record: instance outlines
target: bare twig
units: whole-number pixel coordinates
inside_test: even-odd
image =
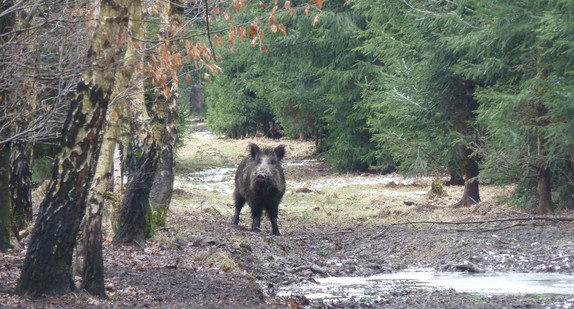
[[[353,230],[343,230],[341,231],[337,231],[328,233],[327,235],[339,234],[348,233],[352,233],[355,231]]]
[[[456,229],[456,231],[465,232],[478,232],[476,231],[483,232],[489,232],[503,230],[519,226],[523,226],[524,224],[520,222],[512,224],[502,227],[498,228],[485,228],[465,229]]]
[[[207,35],[208,40],[210,45],[212,54],[214,59],[216,55],[215,52],[211,38],[209,24],[210,24],[209,15],[209,10],[208,1],[206,0],[204,0],[205,2],[206,29]]]
[[[386,235],[386,233],[392,225],[390,226],[388,226],[381,232],[372,237],[372,239],[375,239],[380,237],[384,235],[385,233]]]
[[[574,257],[574,254],[568,254],[570,255],[565,255],[553,258],[547,261],[550,262],[566,258],[569,258]]]

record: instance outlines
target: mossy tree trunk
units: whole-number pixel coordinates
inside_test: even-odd
[[[118,230],[114,236],[113,243],[118,244],[143,244],[148,236],[151,235],[151,222],[149,216],[151,210],[149,204],[149,197],[150,191],[153,181],[153,176],[157,168],[158,147],[151,134],[147,132],[147,136],[144,139],[144,146],[141,152],[141,155],[137,157],[128,178],[123,198],[119,216]]]
[[[69,112],[62,131],[61,143],[62,149],[60,155],[56,158],[52,172],[52,178],[47,190],[46,195],[40,206],[39,212],[30,241],[17,289],[17,293],[25,295],[62,294],[75,290],[72,272],[72,257],[78,230],[86,209],[86,198],[93,174],[93,170],[101,143],[101,135],[118,64],[123,60],[126,41],[130,2],[136,0],[118,0],[116,1],[102,1],[100,13],[87,58],[93,66],[90,71],[85,73],[82,81],[78,83],[76,98],[71,102]]]

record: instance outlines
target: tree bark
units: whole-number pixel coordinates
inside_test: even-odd
[[[11,199],[9,190],[10,178],[10,147],[9,143],[0,143],[0,251],[4,251],[10,248],[11,208]],[[12,36],[8,35],[13,29],[16,18],[15,12],[4,14],[0,21],[0,57],[6,59],[6,50],[4,47],[5,42],[11,40]],[[8,135],[6,130],[1,130],[8,121],[7,113],[4,108],[0,108],[0,135]],[[7,105],[8,98],[6,89],[0,88],[0,104]],[[15,3],[11,0],[3,1],[3,7],[7,8],[11,8]],[[0,62],[0,72],[4,70],[5,65]]]
[[[154,108],[154,116],[152,120],[152,129],[157,133],[159,154],[157,158],[158,162],[156,167],[150,192],[150,203],[152,214],[153,224],[160,226],[165,226],[166,216],[172,196],[174,177],[174,154],[176,135],[177,111],[178,106],[177,85],[176,81],[171,80],[168,84],[170,88],[168,99],[162,94],[157,95]]]
[[[93,174],[93,166],[96,162],[100,144],[102,131],[113,85],[115,72],[118,64],[123,58],[129,12],[127,8],[132,0],[120,0],[116,1],[103,1],[94,36],[86,58],[93,65],[92,70],[83,75],[83,81],[78,83],[76,99],[72,100],[69,112],[63,128],[61,142],[62,150],[55,162],[52,171],[52,179],[48,187],[46,195],[40,206],[38,217],[30,241],[18,286],[17,293],[25,295],[62,294],[70,292],[75,289],[72,273],[72,257],[80,222],[85,213],[87,194]]]
[[[158,151],[156,142],[152,139],[151,134],[148,133],[141,156],[136,159],[135,165],[129,175],[123,200],[120,212],[118,231],[117,231],[112,243],[119,244],[143,244],[147,236],[151,234],[149,219],[150,214],[149,199],[150,190],[153,180],[153,176],[157,167],[157,157]]]
[[[83,254],[84,260],[83,264],[81,289],[100,297],[106,297],[104,282],[104,270],[102,250],[103,246],[103,238],[101,225],[102,219],[102,210],[104,206],[104,198],[109,182],[111,167],[111,160],[115,146],[115,135],[117,135],[117,124],[118,104],[112,113],[108,113],[108,119],[107,126],[102,143],[94,176],[87,200],[87,210],[84,222]]]
[[[32,191],[32,173],[31,169],[32,155],[32,143],[20,141],[12,144],[11,166],[10,189],[13,207],[12,212],[12,223],[15,233],[26,228],[32,220],[33,212],[31,195]],[[19,238],[19,235],[14,235],[18,238]]]
[[[27,295],[50,294],[61,294],[75,290],[71,269],[73,251],[80,222],[84,214],[87,189],[91,180],[91,169],[93,160],[99,145],[99,136],[104,120],[105,111],[107,107],[109,96],[101,87],[80,82],[78,89],[79,94],[72,104],[62,135],[62,152],[56,160],[52,173],[52,179],[48,187],[47,194],[41,204],[37,220],[30,241],[18,286],[18,293]]]
[[[118,141],[114,150],[113,165],[112,180],[113,178],[113,192],[116,197],[123,196],[123,173],[124,151],[124,145],[123,141]],[[114,223],[111,230],[115,231],[117,229]]]
[[[537,214],[549,214],[552,210],[551,182],[551,176],[550,171],[546,165],[546,152],[544,146],[545,141],[542,136],[538,136],[538,156],[540,157],[538,165],[536,169],[537,175],[537,189],[538,197]]]
[[[534,119],[535,125],[539,127],[539,130],[537,138],[537,157],[535,161],[535,171],[537,174],[537,189],[538,197],[537,214],[546,214],[552,211],[552,195],[551,174],[547,165],[548,163],[548,153],[546,147],[546,141],[544,137],[540,132],[544,127],[548,126],[549,122],[543,118],[548,112],[548,108],[544,105],[542,99],[534,105],[535,114]],[[543,60],[543,56],[540,56],[537,60],[537,74],[536,78],[542,80],[546,80],[548,76],[548,72],[541,63]],[[543,86],[537,89],[537,94],[540,98],[548,90]]]
[[[156,130],[159,141],[159,152],[157,169],[155,173],[150,195],[150,205],[152,209],[153,224],[161,226],[165,225],[167,211],[172,197],[174,176],[176,129],[178,114],[178,83],[173,76],[175,68],[171,66],[177,58],[177,45],[172,43],[165,47],[173,58],[172,63],[165,63],[162,69],[166,76],[172,76],[162,88],[158,88],[155,92],[154,117],[152,121],[152,128]],[[169,15],[167,9],[162,12],[164,22],[161,31],[163,36],[170,39],[170,41],[176,41],[177,31],[183,23],[183,15],[184,1],[180,0],[169,4]]]
[[[145,165],[149,163],[146,147],[150,147],[146,143],[150,141],[150,120],[145,102],[144,93],[144,86],[142,81],[138,80],[136,84],[136,89],[131,100],[132,107],[130,116],[128,149],[126,157],[127,165],[127,181],[121,202],[117,223],[117,228],[113,239],[113,243],[118,244],[141,244],[145,241],[146,235],[146,218],[149,208],[149,189],[153,178],[149,175],[154,175],[148,170],[156,168]],[[141,202],[135,201],[140,198]]]
[[[472,150],[468,149],[465,152],[466,156],[465,157],[461,168],[464,174],[464,190],[463,195],[460,201],[453,205],[454,208],[470,206],[480,202],[479,185],[478,177],[479,175],[479,167],[478,162],[476,158],[472,156]]]
[[[154,225],[164,225],[173,189],[173,168],[177,113],[177,90],[176,69],[180,65],[176,47],[177,38],[172,37],[179,31],[179,27],[182,23],[184,5],[183,1],[179,0],[174,3],[165,3],[166,8],[160,11],[162,22],[161,34],[167,43],[161,47],[159,51],[162,56],[158,65],[160,72],[155,76],[162,76],[157,80],[158,88],[154,93],[154,103],[150,113],[150,125],[149,130],[140,130],[144,123],[140,121],[134,122],[134,128],[131,145],[132,151],[132,162],[120,213],[119,228],[112,242],[127,244],[135,243],[142,244],[146,238],[152,235]]]
[[[11,206],[11,199],[9,190],[10,174],[10,149],[7,144],[0,145],[0,251],[4,252],[10,248],[10,234],[11,222],[10,218]]]
[[[81,289],[87,291],[91,294],[102,297],[106,296],[104,281],[104,270],[102,250],[103,246],[102,223],[102,215],[106,194],[111,180],[114,154],[120,129],[120,117],[123,113],[125,102],[129,96],[122,95],[129,88],[129,84],[132,80],[139,57],[134,44],[127,44],[123,66],[115,75],[113,97],[118,98],[112,109],[108,111],[106,127],[94,176],[94,180],[91,187],[87,201],[87,209],[84,230],[84,258]],[[129,21],[127,30],[136,40],[141,38],[142,28],[142,9],[140,1],[133,0],[127,3]]]

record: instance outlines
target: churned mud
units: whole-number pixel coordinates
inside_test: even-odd
[[[16,284],[25,253],[25,246],[0,255],[0,307],[45,308],[108,308],[131,307],[156,308],[574,308],[574,295],[537,292],[501,294],[459,292],[454,288],[422,288],[398,282],[386,289],[361,293],[325,299],[307,296],[302,286],[319,285],[322,278],[345,277],[361,278],[413,269],[422,269],[443,273],[548,273],[571,274],[574,268],[574,224],[567,220],[525,220],[533,215],[526,210],[511,209],[498,202],[500,197],[508,194],[512,188],[481,186],[483,202],[470,208],[450,208],[462,195],[462,187],[445,187],[447,196],[431,197],[427,194],[432,180],[443,180],[439,174],[427,178],[407,179],[397,175],[359,174],[337,174],[316,157],[311,142],[283,140],[230,140],[203,133],[189,136],[184,147],[179,152],[177,181],[166,227],[159,228],[145,246],[115,247],[110,245],[111,235],[106,237],[105,256],[107,299],[99,299],[82,293],[33,299],[21,298],[10,293]],[[248,206],[244,207],[239,227],[232,225],[233,203],[232,198],[234,167],[245,153],[248,142],[270,145],[287,144],[287,154],[284,164],[288,190],[280,206],[279,223],[283,236],[272,236],[269,220],[262,220],[262,233],[252,233],[248,228],[251,224]],[[574,213],[564,209],[552,216],[574,217]]]

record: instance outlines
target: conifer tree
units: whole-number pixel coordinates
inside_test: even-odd
[[[447,48],[457,53],[459,58],[455,67],[456,73],[474,81],[479,85],[475,96],[479,103],[480,122],[487,127],[487,133],[481,152],[485,159],[485,175],[503,183],[518,183],[514,201],[524,206],[536,207],[538,213],[549,213],[553,207],[553,194],[557,202],[564,203],[571,201],[574,190],[572,157],[573,149],[572,124],[574,105],[572,101],[574,63],[571,59],[574,52],[574,28],[571,22],[571,16],[574,6],[570,1],[499,1],[495,3],[484,1],[475,2],[467,19],[469,23],[464,27],[459,28],[459,33],[445,40]]]
[[[455,5],[441,2],[431,3],[424,1],[388,1],[382,6],[373,6],[372,0],[357,1],[354,8],[368,17],[368,27],[362,34],[365,41],[360,50],[366,55],[372,55],[377,61],[373,64],[379,69],[377,76],[364,84],[364,110],[368,117],[368,124],[374,136],[373,141],[378,149],[372,155],[378,157],[379,169],[387,169],[392,165],[404,174],[422,175],[438,169],[465,176],[465,192],[457,206],[468,205],[480,201],[478,185],[478,158],[473,150],[479,139],[479,129],[475,124],[477,102],[474,98],[475,82],[452,72],[458,56],[442,47],[442,36],[459,27],[462,22],[455,14],[459,8]]]

